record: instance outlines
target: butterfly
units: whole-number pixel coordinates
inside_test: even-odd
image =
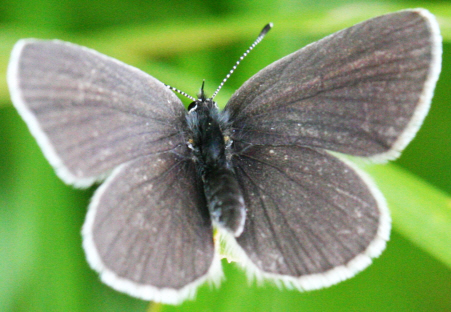
[[[82,232],[84,249],[89,263],[105,283],[118,290],[143,299],[175,304],[193,296],[198,286],[207,281],[218,283],[222,277],[221,263],[213,233],[216,228],[230,251],[251,275],[272,280],[304,290],[326,287],[351,277],[369,265],[384,249],[390,233],[390,216],[383,196],[367,176],[338,154],[346,154],[378,161],[393,160],[412,139],[427,114],[441,66],[441,39],[438,25],[433,15],[422,8],[396,12],[371,19],[328,36],[269,65],[243,84],[220,112],[212,97],[207,99],[202,87],[200,95],[186,110],[181,101],[167,86],[142,71],[87,48],[61,41],[21,40],[14,47],[8,69],[8,84],[13,102],[59,177],[68,184],[85,187],[104,180],[93,196]],[[259,39],[269,30],[267,25]]]

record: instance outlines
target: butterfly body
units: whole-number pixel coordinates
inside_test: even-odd
[[[232,141],[230,140],[229,131],[230,125],[226,114],[219,111],[216,104],[213,100],[204,98],[203,93],[199,99],[191,104],[192,107],[187,114],[187,121],[190,138],[188,141],[188,147],[192,150],[192,155],[197,167],[197,171],[201,178],[211,217],[214,222],[220,226],[233,233],[234,236],[239,236],[243,230],[245,218],[245,207],[243,197],[233,169],[231,160],[232,154]]]

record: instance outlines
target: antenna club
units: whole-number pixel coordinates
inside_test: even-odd
[[[262,30],[259,36],[259,37],[262,36],[266,35],[271,29],[273,27],[273,23],[271,22],[266,25],[265,26]]]

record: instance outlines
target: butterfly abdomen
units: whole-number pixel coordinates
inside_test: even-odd
[[[211,99],[205,99],[201,98],[194,103],[194,108],[188,113],[188,124],[191,131],[191,137],[188,143],[192,151],[199,173],[202,178],[205,196],[206,197],[211,218],[218,225],[229,231],[235,236],[239,236],[243,230],[245,218],[245,207],[242,193],[234,172],[226,156],[226,149],[229,148],[229,141],[223,133],[224,128],[227,127],[226,121],[220,116],[215,104]]]
[[[241,190],[234,173],[231,169],[225,168],[215,168],[211,170],[206,170],[203,177],[205,194],[209,205],[209,209],[212,219],[219,225],[233,233],[235,236],[239,236],[243,231],[245,219],[245,206]]]

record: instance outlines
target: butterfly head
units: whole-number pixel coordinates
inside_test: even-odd
[[[216,109],[218,108],[216,102],[213,101],[213,97],[209,98],[207,98],[207,97],[204,90],[205,80],[204,80],[198,94],[197,95],[197,100],[193,101],[188,107],[188,113],[197,112],[198,115],[203,115],[207,112],[211,111],[214,107]]]

